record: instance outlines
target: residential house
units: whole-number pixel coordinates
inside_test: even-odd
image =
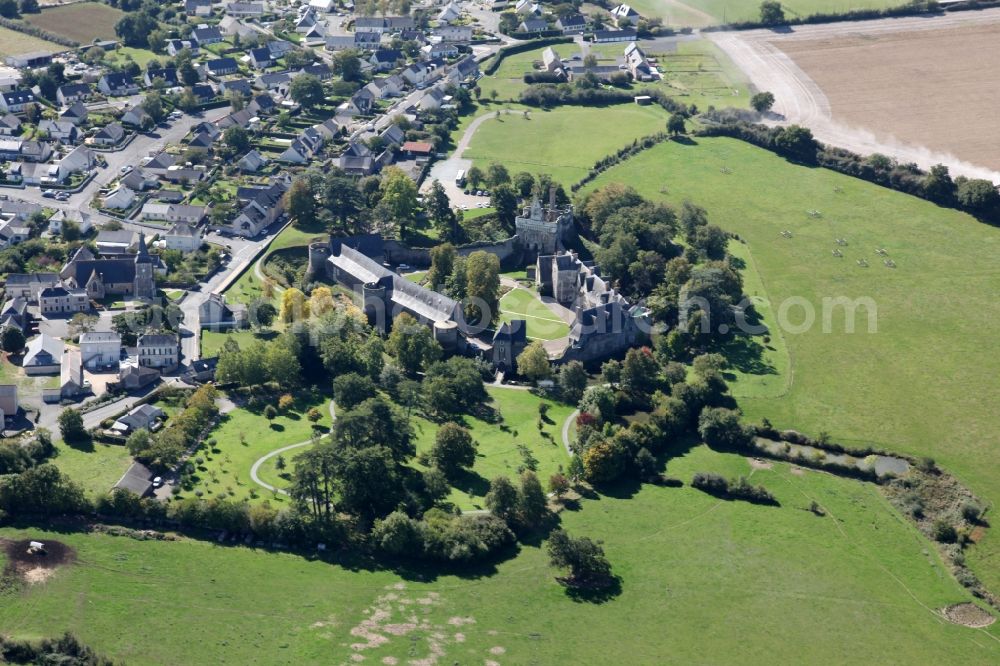
[[[130,125],[137,128],[148,127],[155,123],[152,118],[139,103],[129,109],[122,115],[121,120],[122,124]]]
[[[249,60],[251,65],[256,69],[265,69],[271,66],[274,62],[271,57],[269,49],[265,47],[255,48],[249,50]]]
[[[346,102],[342,106],[343,111],[348,115],[368,115],[371,111],[378,96],[367,86],[357,92]]]
[[[558,18],[556,22],[556,27],[561,30],[564,34],[581,34],[585,32],[587,23],[585,17],[581,14],[576,13]]]
[[[255,148],[249,152],[238,161],[237,165],[240,170],[249,173],[255,173],[265,166],[268,162],[266,158],[261,155]]]
[[[124,72],[108,72],[102,76],[98,82],[98,90],[105,95],[110,97],[129,96],[138,93],[139,88],[131,76]]]
[[[243,79],[234,79],[232,80],[223,81],[219,83],[219,89],[221,93],[226,94],[231,92],[235,92],[245,96],[246,97],[250,97],[253,93],[253,89],[250,81]]]
[[[201,247],[202,241],[201,237],[197,230],[191,225],[185,222],[178,222],[169,229],[165,236],[165,247],[169,250],[178,250],[185,253],[195,252]]]
[[[426,90],[421,98],[417,101],[416,106],[420,111],[428,111],[438,109],[451,99],[443,90],[436,86]]]
[[[216,77],[236,73],[238,70],[238,65],[235,59],[230,57],[225,57],[209,60],[205,65],[207,72],[211,75]]]
[[[426,59],[443,58],[450,58],[458,56],[460,52],[455,42],[439,41],[421,47],[421,52]]]
[[[103,207],[109,209],[125,210],[131,207],[136,200],[135,192],[127,186],[120,185],[103,197]]]
[[[223,36],[219,27],[213,26],[203,26],[192,29],[191,38],[201,47],[223,41]]]
[[[191,87],[191,92],[201,105],[213,100],[216,96],[216,92],[211,84],[196,84]]]
[[[26,375],[32,376],[37,375],[56,374],[60,372],[60,366],[65,346],[61,340],[42,333],[28,342],[22,361],[22,366]]]
[[[119,185],[127,187],[135,192],[139,192],[155,188],[158,184],[158,180],[156,176],[143,167],[140,167],[133,170],[119,181]]]
[[[65,122],[69,122],[75,125],[83,124],[88,119],[89,113],[86,107],[82,101],[74,102],[60,114],[59,119]]]
[[[0,330],[11,328],[15,328],[23,333],[27,333],[30,327],[32,317],[28,310],[28,299],[21,297],[12,297],[7,300],[0,311]]]
[[[152,202],[148,202],[142,207],[141,215],[143,220],[155,220],[194,225],[196,226],[205,216],[206,210],[204,206],[177,204],[167,204]]]
[[[179,364],[180,349],[178,336],[172,333],[167,334],[148,334],[140,335],[138,339],[138,362],[141,367],[148,367],[155,368],[163,372],[169,372],[176,368]]]
[[[16,114],[23,112],[28,104],[36,103],[36,98],[34,94],[31,90],[22,89],[3,92],[0,92],[0,111]]]
[[[188,141],[187,145],[188,149],[198,151],[204,153],[211,149],[214,142],[213,136],[206,132],[198,132]]]
[[[212,357],[193,360],[189,362],[187,371],[184,376],[185,381],[189,383],[202,383],[214,381],[215,377],[215,372],[218,361],[218,357]]]
[[[222,329],[241,328],[247,324],[247,308],[242,304],[228,304],[224,295],[212,293],[199,307],[199,315],[200,327],[218,330]]]
[[[76,225],[81,234],[88,234],[93,227],[93,222],[89,213],[78,210],[72,210],[60,209],[51,215],[48,221],[48,232],[53,235],[58,235],[62,233],[64,223],[68,221]]]
[[[638,22],[641,17],[637,11],[627,4],[621,4],[610,10],[612,17],[616,22],[619,27],[623,27],[627,25],[633,25]]]
[[[295,32],[301,34],[307,33],[319,23],[315,8],[309,7],[298,19],[296,22]]]
[[[232,221],[229,226],[230,233],[251,238],[258,235],[284,212],[284,194],[287,188],[283,181],[277,180],[266,187],[239,188],[238,198],[243,205],[241,211]]]
[[[56,163],[48,168],[47,176],[42,178],[42,183],[54,183],[63,184],[73,173],[89,172],[95,164],[94,154],[88,147],[78,146]]]
[[[354,39],[354,48],[363,51],[372,51],[378,49],[381,42],[381,34],[377,32],[355,32]]]
[[[541,18],[526,18],[519,25],[518,30],[523,33],[530,33],[543,32],[548,30],[548,24],[546,20]]]
[[[4,289],[6,296],[10,299],[21,298],[28,302],[37,302],[42,289],[59,284],[59,275],[55,273],[11,273],[7,277]]]
[[[176,68],[154,68],[145,70],[143,81],[146,87],[153,86],[155,81],[159,79],[163,81],[166,87],[170,88],[179,86],[181,83]]]
[[[301,44],[307,46],[314,46],[325,45],[327,37],[327,31],[323,23],[317,23],[307,30],[302,37]]]
[[[288,148],[279,155],[278,160],[288,162],[295,164],[305,164],[321,149],[324,143],[324,136],[314,128],[311,127],[306,129],[295,138],[291,143]]]
[[[459,85],[468,82],[474,82],[479,76],[479,65],[474,56],[469,55],[456,63],[448,69],[447,79],[451,82]]]
[[[286,40],[276,39],[268,42],[266,46],[270,54],[271,60],[277,60],[297,48],[295,44]]]
[[[250,17],[257,18],[261,16],[265,13],[265,8],[263,3],[240,2],[231,2],[225,6],[225,13],[230,16],[243,17]]]
[[[234,36],[238,35],[241,39],[254,38],[260,33],[252,27],[249,26],[236,17],[226,15],[222,18],[218,25],[220,31],[225,35],[230,36]]]
[[[141,429],[145,429],[151,431],[155,430],[159,422],[166,418],[166,414],[160,408],[147,403],[132,408],[128,413],[120,418],[112,424],[112,429],[121,434],[126,435]]]
[[[428,142],[410,141],[406,141],[400,147],[400,153],[404,158],[413,159],[419,161],[426,161],[434,154],[434,147],[432,143]]]
[[[100,146],[114,146],[119,144],[126,138],[126,133],[122,125],[117,122],[111,122],[97,131],[92,138],[93,143]]]
[[[200,53],[200,49],[196,43],[190,39],[171,39],[167,41],[167,53],[171,56],[175,56],[182,51],[186,49],[190,52],[192,56],[198,56]]]
[[[349,175],[356,176],[365,176],[370,175],[378,170],[379,166],[379,160],[365,144],[352,140],[345,151],[338,158],[338,164],[339,168]]]
[[[0,136],[15,136],[20,134],[22,123],[18,117],[10,113],[0,116]]]
[[[453,2],[449,2],[436,16],[436,20],[440,23],[451,23],[456,21],[461,18],[462,13],[460,7]]]
[[[385,72],[394,69],[399,61],[404,60],[404,57],[401,51],[397,49],[377,49],[372,55],[369,61],[376,72]]]
[[[103,229],[99,231],[95,240],[95,245],[98,251],[101,255],[116,254],[124,254],[130,252],[136,251],[138,247],[139,234],[134,231],[124,229],[116,230]]]
[[[70,288],[60,285],[55,285],[42,290],[39,295],[39,309],[41,314],[45,316],[60,315],[69,315],[75,313],[88,311],[90,307],[90,300],[85,289],[81,288]]]
[[[515,13],[521,16],[538,16],[542,13],[541,5],[536,2],[536,0],[518,0],[515,5]]]
[[[273,113],[277,110],[277,106],[273,97],[266,93],[263,93],[256,96],[247,104],[246,108],[252,115],[257,117],[269,115]]]
[[[338,7],[337,0],[309,0],[308,5],[310,9],[323,13],[330,13],[336,11]]]
[[[159,380],[161,374],[156,369],[144,367],[132,364],[126,364],[120,367],[117,384],[118,388],[128,391],[133,391],[141,389]]]
[[[327,35],[325,39],[325,49],[329,51],[340,51],[354,49],[355,47],[355,41],[353,35]]]
[[[212,4],[211,0],[184,0],[185,12],[188,16],[205,17],[212,15]]]
[[[141,167],[150,173],[161,177],[165,175],[169,169],[175,165],[177,158],[171,154],[164,151],[154,156]]]
[[[69,144],[76,143],[80,137],[79,131],[75,124],[65,121],[41,120],[38,125],[39,131],[46,133],[49,139],[57,141],[64,144]]]
[[[104,366],[117,365],[121,359],[121,336],[115,332],[103,332],[89,331],[82,334],[79,339],[79,346],[84,367],[92,370]]]
[[[258,76],[253,84],[259,89],[275,92],[283,96],[287,95],[291,81],[291,76],[289,72],[277,72],[273,73],[265,73]]]
[[[466,25],[445,25],[436,27],[431,33],[439,38],[443,41],[448,42],[471,42],[473,35],[473,30],[472,26]]]
[[[76,102],[80,102],[88,100],[93,94],[93,87],[88,83],[68,83],[61,86],[57,89],[56,97],[59,104],[63,106],[68,106]]]
[[[84,378],[81,351],[77,348],[66,346],[61,357],[60,368],[60,381],[58,390],[54,390],[51,398],[43,392],[43,401],[48,402],[58,402],[62,399],[74,399],[88,388],[88,384]]]

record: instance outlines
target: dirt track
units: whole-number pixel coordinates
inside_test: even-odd
[[[864,154],[880,152],[927,167],[940,162],[948,165],[954,173],[1000,181],[1000,138],[995,131],[995,110],[1000,102],[1000,77],[993,65],[1000,57],[1000,9],[974,12],[960,12],[938,17],[915,17],[797,27],[784,33],[765,30],[713,33],[709,37],[745,71],[757,89],[772,91],[776,97],[775,111],[788,122],[809,126],[819,140]]]

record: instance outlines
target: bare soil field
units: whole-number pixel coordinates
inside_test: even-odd
[[[1000,106],[1000,75],[995,68],[986,64],[1000,62],[1000,22],[936,31],[900,32],[877,35],[861,35],[809,41],[793,40],[776,44],[822,89],[829,101],[833,119],[849,125],[865,127],[881,137],[925,146],[936,152],[949,152],[966,161],[1000,171],[1000,135],[995,131],[997,110]]]
[[[774,110],[788,122],[809,126],[820,140],[862,153],[882,152],[927,167],[939,162],[950,166],[955,174],[1000,180],[1000,136],[995,131],[995,111],[1000,103],[1000,73],[990,64],[1000,61],[1000,9],[939,16],[803,26],[784,32],[758,30],[735,33],[716,33],[711,37],[745,71],[757,89],[771,91],[777,96]]]

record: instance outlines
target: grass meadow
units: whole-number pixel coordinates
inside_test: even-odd
[[[739,403],[751,419],[768,418],[779,428],[793,428],[812,434],[827,430],[835,441],[878,446],[910,454],[933,456],[991,505],[1000,500],[1000,442],[995,415],[1000,358],[993,352],[992,327],[1000,318],[1000,275],[992,267],[1000,247],[1000,231],[964,214],[823,169],[796,166],[768,152],[729,138],[696,138],[691,145],[668,142],[643,153],[598,178],[592,188],[614,181],[631,184],[648,197],[679,203],[687,199],[707,208],[710,220],[745,239],[761,282],[748,281],[749,289],[765,289],[771,310],[778,313],[788,298],[801,297],[813,307],[817,323],[804,333],[782,333],[788,349],[787,391],[745,392]],[[866,311],[859,309],[854,333],[847,333],[844,309],[831,310],[829,333],[823,333],[823,298],[870,298],[877,306],[877,333],[868,333]],[[1000,589],[1000,572],[996,566],[1000,538],[991,533],[968,557],[991,589]],[[792,325],[804,323],[803,307],[791,305],[785,314]],[[889,269],[875,249],[885,249],[897,267]],[[740,380],[734,388],[738,394],[747,384]],[[837,246],[834,239],[846,239],[847,246]]]
[[[483,123],[476,131],[463,156],[485,171],[492,161],[502,162],[512,174],[523,170],[533,174],[548,173],[556,180],[568,185],[585,175],[595,161],[641,137],[665,130],[666,114],[659,106],[639,106],[632,104],[602,108],[564,107],[554,111],[532,110],[527,118],[517,114],[501,116]]]
[[[22,19],[32,25],[86,45],[97,39],[116,39],[115,24],[124,16],[124,12],[106,4],[94,2],[82,2],[61,6],[44,8],[41,13],[23,15]]]
[[[0,57],[21,54],[36,51],[44,51],[55,52],[65,50],[66,47],[29,35],[0,26]]]
[[[933,550],[870,485],[814,472],[797,473],[780,463],[771,470],[753,470],[752,481],[767,486],[782,504],[777,508],[722,501],[690,488],[622,488],[559,515],[563,528],[601,541],[622,584],[621,595],[601,603],[575,601],[557,584],[543,548],[531,542],[507,560],[459,574],[386,568],[366,559],[329,563],[316,558],[185,539],[173,542],[142,541],[104,535],[2,528],[0,537],[64,541],[77,550],[77,563],[60,569],[46,582],[8,593],[0,607],[0,628],[17,639],[54,635],[68,629],[99,650],[120,659],[150,664],[349,663],[358,654],[368,663],[405,663],[438,653],[437,663],[603,663],[662,664],[666,654],[675,663],[728,663],[738,653],[742,663],[995,663],[1000,656],[997,625],[981,631],[945,623],[933,610],[969,597],[948,575]],[[668,472],[686,480],[702,469],[730,475],[751,473],[747,460],[698,447],[670,462]],[[811,499],[820,503],[828,513],[821,518],[806,510]]]
[[[574,409],[566,405],[540,398],[527,391],[490,388],[492,406],[501,412],[503,419],[501,423],[492,423],[470,416],[466,417],[463,425],[469,429],[478,446],[477,458],[470,473],[456,483],[449,500],[464,509],[485,509],[483,500],[490,480],[498,476],[508,476],[515,479],[526,462],[526,452],[518,447],[522,445],[537,462],[536,473],[544,486],[552,474],[567,467],[569,459],[561,439],[562,425]],[[428,451],[433,447],[439,424],[415,416],[412,420],[418,453]],[[537,427],[539,403],[549,404],[549,411],[541,429]]]

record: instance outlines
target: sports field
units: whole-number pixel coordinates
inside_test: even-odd
[[[38,51],[44,51],[55,52],[65,50],[66,47],[29,35],[0,26],[0,57]]]
[[[586,174],[595,161],[642,137],[665,130],[667,115],[660,107],[625,104],[605,108],[563,107],[553,111],[531,110],[526,118],[519,114],[505,115],[484,122],[476,131],[463,156],[484,170],[494,161],[502,162],[512,174],[522,170],[534,174],[548,173],[559,182],[570,184]]]
[[[103,3],[91,2],[84,2],[45,8],[38,14],[27,14],[22,17],[27,23],[86,45],[97,39],[116,39],[115,25],[125,13],[120,10]]]
[[[569,332],[569,327],[558,315],[539,299],[536,293],[524,288],[515,288],[504,295],[500,300],[500,321],[510,321],[516,319],[526,320],[528,337],[532,339],[551,340],[567,336]]]
[[[69,628],[82,640],[121,660],[146,664],[351,663],[354,654],[373,664],[402,664],[429,657],[437,664],[605,663],[611,650],[620,664],[662,664],[666,654],[676,663],[727,664],[738,653],[742,663],[995,663],[1000,657],[998,624],[980,631],[946,623],[933,611],[969,597],[947,574],[932,549],[869,485],[809,471],[800,476],[784,464],[752,472],[752,481],[767,486],[781,502],[780,508],[721,501],[691,488],[623,488],[561,514],[561,523],[570,533],[600,539],[621,582],[622,594],[603,603],[574,602],[556,582],[543,548],[531,542],[509,560],[456,575],[431,569],[416,577],[407,567],[395,571],[369,559],[331,564],[316,558],[200,541],[158,542],[108,536],[0,529],[0,537],[64,541],[77,550],[77,563],[58,570],[47,581],[7,595],[0,607],[0,627],[16,638],[56,635]],[[747,460],[698,448],[671,462],[668,472],[688,481],[695,471],[750,474]],[[820,518],[805,509],[814,499],[829,513]]]
[[[706,208],[712,221],[745,238],[773,310],[795,296],[813,306],[817,323],[804,333],[783,333],[790,355],[787,392],[739,399],[750,419],[768,418],[777,426],[812,433],[828,431],[835,441],[875,445],[916,455],[931,455],[991,504],[1000,500],[1000,440],[995,417],[1000,359],[993,351],[992,323],[1000,320],[1000,275],[992,267],[1000,245],[1000,231],[960,213],[829,171],[795,166],[768,152],[734,140],[697,138],[693,144],[663,143],[603,175],[593,186],[615,181],[631,184],[648,197],[680,203],[688,198]],[[844,308],[834,311],[829,333],[822,332],[822,298],[871,298],[877,306],[877,333],[867,334],[866,310],[858,309],[856,333],[845,333]],[[970,561],[983,563],[976,570],[992,589],[1000,589],[999,538],[992,533],[970,554]],[[787,311],[790,324],[802,324],[805,311],[796,304]]]

